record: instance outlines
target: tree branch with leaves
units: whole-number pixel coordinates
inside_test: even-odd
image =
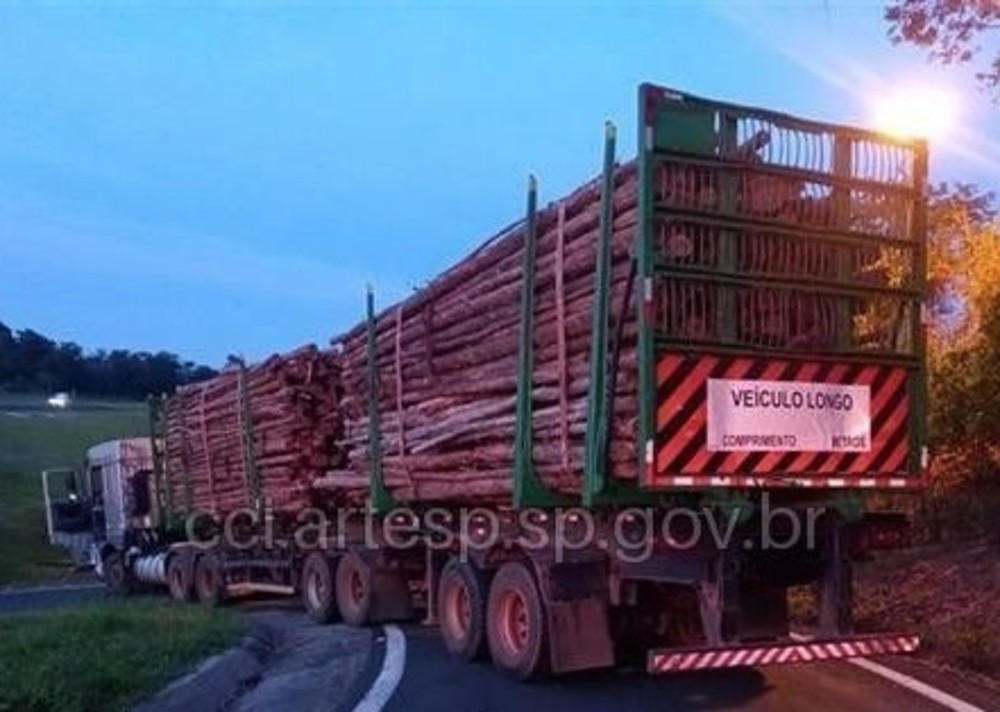
[[[1000,0],[895,0],[886,8],[885,18],[890,24],[889,37],[896,43],[910,44],[927,50],[931,58],[946,64],[967,64],[976,60],[984,51],[983,39],[1000,29]],[[1000,45],[987,49],[986,66],[975,75],[985,88],[994,93],[996,99],[1000,101]]]

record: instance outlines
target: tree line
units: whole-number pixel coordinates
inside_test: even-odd
[[[997,536],[996,522],[1000,506],[1000,220],[995,196],[970,186],[939,186],[932,191],[928,215],[928,382],[927,425],[932,457],[929,485],[918,505],[918,540],[935,542],[968,537]]]
[[[13,330],[0,321],[0,390],[17,391],[65,391],[83,395],[106,398],[141,399],[153,394],[171,393],[177,386],[210,378],[217,373],[213,368],[180,359],[176,354],[163,351],[153,353],[120,349],[87,352],[74,342],[57,342],[31,329]]]

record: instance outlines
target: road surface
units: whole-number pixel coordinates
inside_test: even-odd
[[[527,685],[517,683],[497,673],[488,662],[473,664],[458,662],[447,656],[435,629],[414,625],[405,627],[405,654],[402,658],[402,676],[388,694],[388,712],[529,712],[538,708],[553,712],[701,712],[733,710],[743,712],[938,712],[947,709],[921,695],[845,662],[650,677],[640,671],[584,673]],[[0,614],[67,606],[101,598],[106,595],[101,586],[70,586],[21,590],[0,590]],[[933,672],[902,658],[893,665],[944,692],[969,703],[965,710],[1000,711],[1000,695],[949,674]],[[382,646],[373,652],[366,671],[355,670],[357,679],[338,695],[321,695],[329,709],[352,709],[377,682],[387,657],[384,636],[375,628],[369,636]],[[275,657],[281,664],[267,675],[280,682],[283,678],[294,679],[299,687],[313,685],[306,677],[316,678],[316,691],[329,687],[328,675],[316,677],[317,663],[306,655],[300,661],[287,654]],[[281,705],[288,689],[270,697],[270,687],[263,685],[245,700],[251,710],[257,697],[267,697],[265,708],[288,711],[298,707]],[[333,646],[344,642],[346,630],[339,626],[315,630]],[[252,616],[257,608],[267,611],[286,607],[270,602],[239,606]],[[335,698],[346,694],[350,702],[338,705]],[[285,605],[295,609],[294,600]]]
[[[0,615],[38,610],[43,610],[71,606],[90,601],[98,600],[108,595],[104,586],[98,582],[93,584],[63,585],[49,587],[0,589]]]
[[[410,626],[406,630],[406,664],[404,676],[386,708],[390,712],[438,712],[445,709],[459,712],[528,711],[537,709],[552,712],[653,712],[681,712],[734,710],[756,712],[939,712],[945,708],[918,694],[844,662],[802,666],[793,666],[690,674],[666,677],[650,677],[640,672],[587,673],[530,685],[516,683],[496,673],[488,663],[468,664],[451,660],[433,630]],[[1000,710],[1000,698],[981,699],[969,701],[986,710]]]

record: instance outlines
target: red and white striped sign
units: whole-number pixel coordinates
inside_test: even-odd
[[[656,434],[646,447],[648,487],[668,487],[704,485],[709,477],[719,479],[708,486],[741,486],[904,487],[919,474],[908,471],[910,412],[907,370],[897,366],[847,364],[666,353],[660,359],[657,371],[658,405],[655,417]],[[710,393],[712,384],[764,384],[773,390],[796,389],[805,402],[809,396],[845,399],[864,392],[863,432],[843,427],[841,434],[852,438],[865,435],[864,447],[845,447],[843,442],[832,442],[826,450],[805,442],[806,438],[798,437],[795,446],[724,447],[725,443],[712,444],[710,437]]]
[[[912,653],[919,649],[920,642],[917,636],[892,635],[888,636],[871,636],[829,641],[795,642],[709,649],[667,650],[654,650],[648,654],[647,671],[653,674],[747,667],[758,667],[782,664],[808,663],[891,654]]]

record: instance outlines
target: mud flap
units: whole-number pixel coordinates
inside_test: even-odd
[[[559,601],[548,604],[548,618],[551,664],[553,673],[561,673],[612,667],[615,661],[609,626],[606,601],[595,598],[589,598],[576,601]]]
[[[410,620],[414,614],[410,595],[405,577],[400,571],[376,566],[371,569],[372,602],[368,622],[375,623]]]
[[[827,533],[824,556],[824,571],[820,583],[820,628],[822,635],[829,637],[850,635],[853,631],[853,595],[852,568],[850,559],[847,527],[841,522],[835,519]]]
[[[555,674],[612,667],[615,661],[608,612],[607,570],[603,563],[586,561],[562,563],[548,563],[535,561],[536,576],[546,609],[551,670]]]

